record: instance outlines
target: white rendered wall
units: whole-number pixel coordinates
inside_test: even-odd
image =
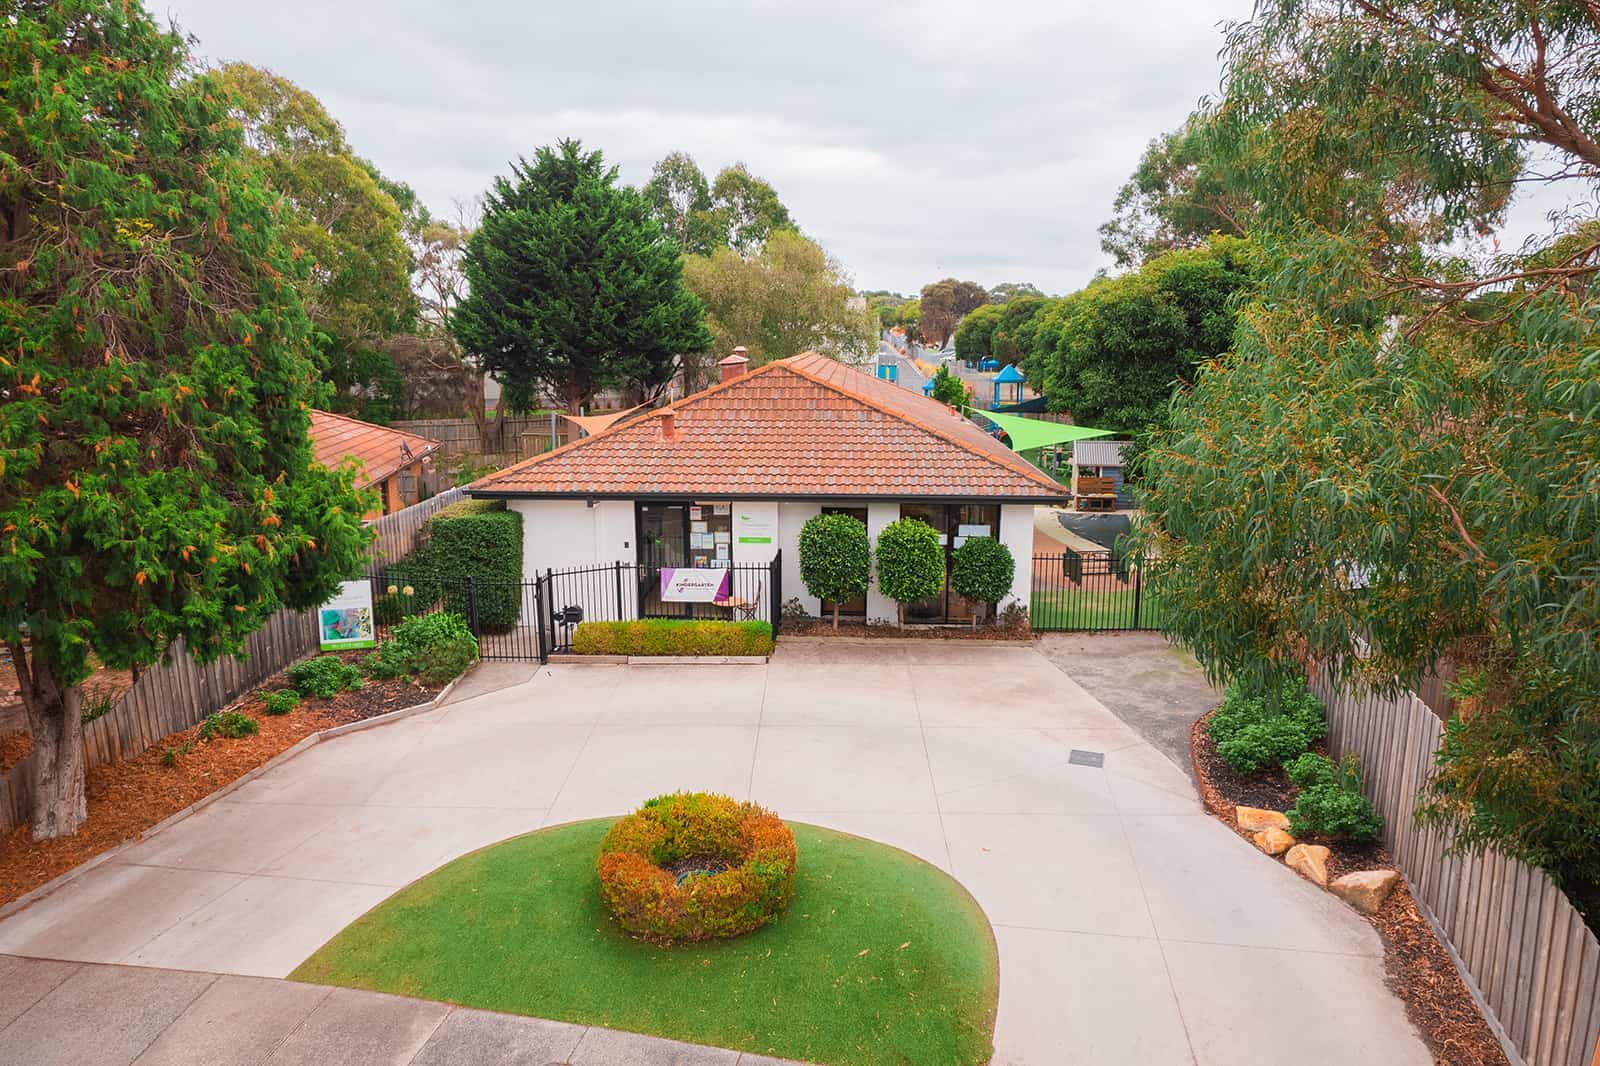
[[[798,539],[802,528],[809,519],[821,513],[822,504],[817,503],[798,502],[778,504],[781,549],[783,553],[782,567],[783,579],[783,600],[798,598],[809,615],[817,617],[821,610],[821,600],[808,592],[800,575]]]
[[[532,580],[551,568],[557,570],[632,562],[636,560],[634,509],[632,500],[601,500],[590,506],[585,500],[510,500],[507,506],[523,515],[524,579]],[[556,582],[553,607],[583,606],[587,620],[609,620],[618,618],[618,582],[603,575]],[[620,586],[622,597],[622,618],[636,617],[637,588],[631,574],[624,572]]]
[[[1001,508],[999,539],[1010,550],[1015,566],[1011,593],[996,606],[997,612],[1002,611],[1010,604],[1019,603],[1027,610],[1031,601],[1031,591],[1035,506],[1027,504],[1004,504]]]
[[[876,566],[874,561],[873,582],[869,588],[867,598],[867,617],[869,622],[873,621],[894,623],[898,621],[898,605],[879,591],[876,579]],[[887,526],[898,519],[900,515],[898,502],[871,502],[868,506],[868,532],[874,551],[880,534]]]

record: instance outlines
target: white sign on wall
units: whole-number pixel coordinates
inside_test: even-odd
[[[742,509],[735,514],[735,539],[738,544],[769,545],[776,543],[776,515],[766,510]]]

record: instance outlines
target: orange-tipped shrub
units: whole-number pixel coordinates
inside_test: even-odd
[[[637,937],[662,944],[738,936],[761,927],[783,910],[792,899],[798,856],[794,836],[778,817],[757,805],[707,793],[676,793],[655,798],[613,825],[602,844],[597,865],[602,899],[623,929]],[[717,859],[730,867],[720,873],[688,875],[680,882],[663,866],[692,858]]]

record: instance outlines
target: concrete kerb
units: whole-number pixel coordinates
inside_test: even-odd
[[[1031,647],[1035,644],[1033,636],[1012,638],[926,637],[870,637],[799,634],[792,635],[780,634],[775,641],[781,646],[785,644],[844,644],[862,646],[947,644],[958,647],[969,646]]]
[[[765,665],[769,660],[769,656],[650,656],[583,654],[553,654],[548,657],[548,663],[562,665]]]
[[[461,678],[457,678],[443,688],[429,701],[365,719],[318,731],[309,735],[269,760],[139,834],[91,858],[1,907],[0,921],[20,911],[130,848],[142,843],[225,797],[266,772],[288,762],[324,740],[389,724],[432,710],[442,705]]]

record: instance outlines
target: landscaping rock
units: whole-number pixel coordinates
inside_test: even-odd
[[[1236,805],[1236,817],[1239,827],[1247,831],[1264,831],[1270,829],[1288,830],[1289,826],[1288,818],[1283,812]]]
[[[1268,855],[1277,856],[1296,844],[1294,837],[1284,830],[1277,828],[1271,828],[1254,833],[1252,838],[1255,844]]]
[[[1398,882],[1398,873],[1392,870],[1368,870],[1349,873],[1335,879],[1329,887],[1337,895],[1348,903],[1367,914],[1375,914],[1380,908]]]
[[[1327,860],[1330,854],[1330,848],[1319,845],[1296,844],[1288,850],[1284,858],[1285,864],[1323,888],[1328,886]]]

